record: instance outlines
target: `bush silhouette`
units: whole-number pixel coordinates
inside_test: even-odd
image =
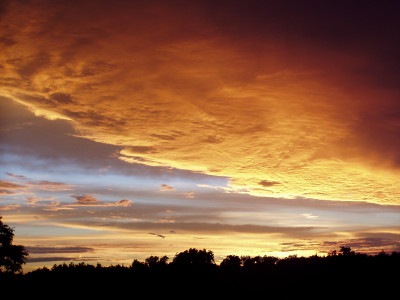
[[[17,272],[22,270],[22,265],[25,264],[28,254],[24,247],[20,245],[14,245],[12,244],[14,236],[14,229],[10,227],[2,222],[2,218],[0,215],[0,272],[3,270],[7,272]]]

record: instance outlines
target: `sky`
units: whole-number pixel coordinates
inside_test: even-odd
[[[143,260],[150,255],[173,255],[190,248],[213,250],[217,262],[230,254],[255,256],[324,255],[345,245],[358,252],[369,253],[400,251],[400,26],[398,1],[292,1],[178,0],[156,1],[97,1],[0,0],[0,214],[4,222],[15,229],[15,244],[23,244],[30,254],[25,270],[71,261],[92,263],[129,265],[135,259]]]

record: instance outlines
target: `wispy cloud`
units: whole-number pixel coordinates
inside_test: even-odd
[[[21,207],[19,204],[10,204],[6,205],[0,205],[0,211],[6,211],[13,210],[17,209]]]
[[[150,233],[148,234],[153,235],[164,239],[166,237],[163,235],[154,233]]]
[[[166,184],[162,184],[161,187],[161,191],[175,191],[175,188],[172,187]]]
[[[100,200],[90,195],[71,195],[71,197],[77,200],[78,204],[87,205],[91,205],[100,203]]]
[[[18,175],[7,172],[6,175],[9,177],[17,180],[17,182],[5,181],[0,181],[0,188],[10,190],[20,190],[20,192],[25,191],[26,193],[30,193],[34,191],[65,191],[73,189],[76,185],[65,184],[67,183],[56,182],[44,180],[38,181],[33,181],[27,177],[23,175]]]
[[[14,182],[8,181],[0,181],[0,196],[1,194],[6,195],[14,195],[24,193],[28,193],[27,189],[29,189],[27,187]]]
[[[71,246],[63,247],[59,247],[39,246],[31,246],[27,247],[28,252],[32,254],[39,254],[60,253],[82,253],[91,252],[95,249],[90,247],[77,246],[69,247]]]
[[[82,206],[101,207],[115,206],[126,207],[132,205],[133,201],[127,199],[123,199],[115,202],[103,202],[96,198],[90,195],[71,195],[71,197],[77,200],[77,204],[76,205]],[[68,207],[75,206],[75,204],[67,204],[67,205],[64,206]]]

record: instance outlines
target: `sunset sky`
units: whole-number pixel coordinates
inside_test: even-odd
[[[359,252],[400,251],[400,1],[285,1],[165,0],[105,1],[0,0],[0,215],[5,223],[15,228],[15,244],[24,244],[31,256],[24,270],[67,261],[128,265],[135,259],[143,260],[150,255],[174,255],[191,247],[213,251],[217,262],[229,254],[256,256],[324,255],[344,244]]]

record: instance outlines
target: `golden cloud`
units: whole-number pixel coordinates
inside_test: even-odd
[[[161,191],[175,191],[175,188],[172,187],[166,184],[162,184],[161,187]]]
[[[352,200],[391,204],[398,204],[400,179],[398,169],[392,165],[397,158],[395,151],[387,150],[394,157],[380,155],[377,147],[365,147],[372,142],[365,130],[367,117],[372,113],[371,121],[392,110],[396,95],[380,87],[362,86],[359,75],[354,75],[353,70],[362,68],[369,62],[364,58],[341,52],[329,51],[316,43],[286,44],[276,35],[251,36],[237,40],[228,33],[221,33],[219,26],[198,14],[175,12],[162,5],[157,9],[150,4],[137,7],[125,4],[108,11],[103,3],[96,7],[87,2],[79,8],[75,5],[55,4],[39,1],[37,6],[11,3],[1,21],[13,43],[8,43],[2,52],[0,63],[3,67],[0,81],[3,95],[27,106],[37,115],[52,119],[62,118],[72,122],[78,136],[98,142],[124,147],[119,155],[121,160],[153,166],[163,166],[227,177],[233,190],[254,195],[291,198],[302,197],[332,200]],[[299,56],[287,49],[297,44]],[[84,198],[91,204],[96,202],[94,198]],[[351,90],[344,82],[351,82]]]

